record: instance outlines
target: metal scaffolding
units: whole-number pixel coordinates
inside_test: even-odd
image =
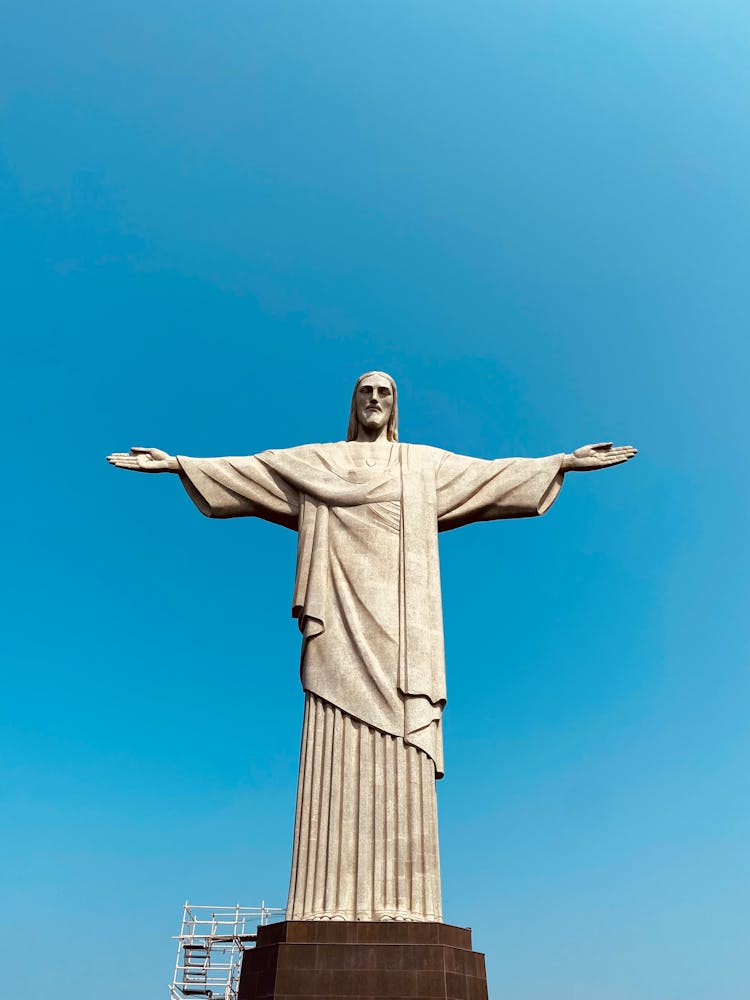
[[[175,937],[178,942],[177,955],[173,979],[170,985],[170,1000],[185,1000],[194,998],[206,1000],[236,1000],[243,952],[255,943],[257,926],[267,924],[270,917],[281,917],[285,911],[279,908],[266,907],[264,900],[259,907],[195,905],[185,901],[180,934]]]

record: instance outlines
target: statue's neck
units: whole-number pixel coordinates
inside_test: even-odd
[[[379,444],[386,445],[390,443],[387,436],[387,427],[378,428],[371,431],[360,426],[355,441],[364,444]]]
[[[398,445],[383,438],[372,442],[356,440],[348,442],[348,449],[349,459],[357,468],[383,469],[388,467],[394,459],[394,450]]]

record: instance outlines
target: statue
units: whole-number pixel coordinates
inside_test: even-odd
[[[543,515],[557,497],[566,473],[606,468],[632,459],[637,449],[606,442],[543,458],[483,460],[398,441],[397,383],[385,372],[368,372],[355,382],[346,441],[297,447],[250,456],[201,459],[170,455],[156,448],[137,448],[107,456],[112,465],[137,472],[176,472],[193,502],[207,517],[257,516],[299,532],[293,611],[302,633],[301,674],[305,703],[287,920],[442,921],[435,781],[443,775],[441,719],[446,697],[437,533],[473,522]]]

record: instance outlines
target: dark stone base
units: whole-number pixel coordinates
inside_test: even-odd
[[[313,921],[285,921],[258,928],[257,946],[244,953],[239,988],[239,1000],[384,1000],[488,1000],[484,955],[471,950],[471,930],[438,923]]]

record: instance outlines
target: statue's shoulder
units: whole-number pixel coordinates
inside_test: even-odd
[[[295,459],[303,461],[308,461],[317,459],[335,454],[341,450],[339,441],[329,443],[315,443],[299,445],[287,448],[277,449],[271,449],[261,454]]]
[[[347,469],[350,463],[347,442],[341,441],[306,444],[284,449],[268,451],[258,456],[282,475],[306,475],[318,472],[341,474],[341,469]]]
[[[437,468],[446,455],[444,450],[428,445],[407,443],[403,443],[399,446],[403,448],[408,448],[410,467],[421,466],[427,468]]]

